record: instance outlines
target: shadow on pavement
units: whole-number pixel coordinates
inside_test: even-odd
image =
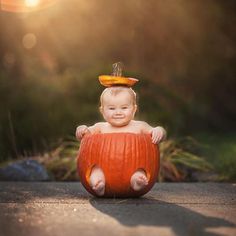
[[[218,233],[208,232],[206,230],[207,228],[230,227],[235,227],[235,224],[220,218],[206,216],[202,214],[182,206],[167,202],[142,198],[138,199],[112,199],[114,200],[93,198],[89,200],[93,207],[101,212],[110,216],[114,218],[122,224],[126,226],[140,226],[138,225],[150,226],[169,227],[177,236],[192,235],[190,236],[198,235],[215,236],[219,235]],[[204,204],[202,207],[204,208]]]

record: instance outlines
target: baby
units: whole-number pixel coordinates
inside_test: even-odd
[[[114,86],[105,89],[102,93],[100,99],[101,106],[100,107],[100,112],[102,113],[103,117],[106,122],[100,122],[88,127],[85,125],[78,126],[76,130],[76,135],[77,139],[81,140],[85,134],[90,133],[119,133],[124,132],[137,133],[147,133],[151,134],[152,142],[155,144],[157,144],[165,139],[166,135],[165,129],[159,126],[153,127],[143,121],[138,121],[133,119],[137,109],[136,100],[136,94],[131,88],[122,86]],[[105,186],[106,180],[103,171],[99,166],[94,166],[91,172],[90,179],[90,185],[96,193],[96,194],[100,196],[104,195],[105,190]],[[148,180],[145,171],[141,170],[137,170],[132,176],[130,180],[131,187],[136,191],[138,191],[142,189],[148,184]]]

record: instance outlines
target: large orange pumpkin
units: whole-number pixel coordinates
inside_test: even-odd
[[[96,196],[96,194],[90,186],[89,183],[89,179],[92,168],[96,165],[100,167],[104,172],[106,183],[104,197],[138,197],[148,192],[156,182],[159,169],[159,151],[158,146],[152,143],[150,134],[119,133],[106,133],[104,134],[95,134],[85,135],[81,142],[77,160],[77,168],[80,179],[87,191]],[[134,191],[130,186],[130,179],[134,172],[140,168],[146,172],[149,182],[149,184],[143,189],[139,191]]]

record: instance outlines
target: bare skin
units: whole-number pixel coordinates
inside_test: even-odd
[[[133,120],[137,107],[134,100],[126,88],[125,88],[115,95],[107,92],[103,95],[101,100],[102,104],[100,110],[106,122],[99,122],[92,126],[88,127],[84,125],[78,126],[76,130],[76,136],[80,141],[86,133],[115,133],[120,132],[143,133],[147,133],[151,134],[153,143],[157,144],[166,138],[166,131],[161,126],[153,127],[146,123],[147,122]],[[105,177],[103,172],[101,168],[96,166],[91,170],[90,181],[91,186],[98,196],[104,195],[105,189]],[[137,170],[132,176],[130,180],[131,187],[136,191],[140,191],[148,184],[148,180],[145,171],[141,170]]]
[[[142,190],[147,184],[148,186],[148,180],[146,174],[143,170],[137,170],[132,176],[130,181],[131,187],[134,189],[132,190],[138,191]]]
[[[91,172],[90,179],[90,185],[94,191],[95,191],[98,196],[100,196],[104,195],[105,189],[105,177],[103,172],[102,169],[97,166],[94,166]]]

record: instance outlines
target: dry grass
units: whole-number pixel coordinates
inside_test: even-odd
[[[173,139],[170,139],[160,144],[161,164],[160,172],[159,177],[159,181],[170,181],[174,182],[181,181],[185,181],[189,172],[196,170],[203,171],[203,172],[211,170],[212,166],[203,158],[197,155],[190,151],[190,149],[194,150],[198,144],[194,139],[187,137],[189,138],[182,139],[178,141]],[[63,142],[54,150],[50,153],[48,153],[42,158],[40,158],[40,161],[54,177],[55,180],[60,181],[74,181],[78,180],[77,171],[76,159],[77,153],[79,149],[79,142],[73,138],[71,138],[68,140]]]

